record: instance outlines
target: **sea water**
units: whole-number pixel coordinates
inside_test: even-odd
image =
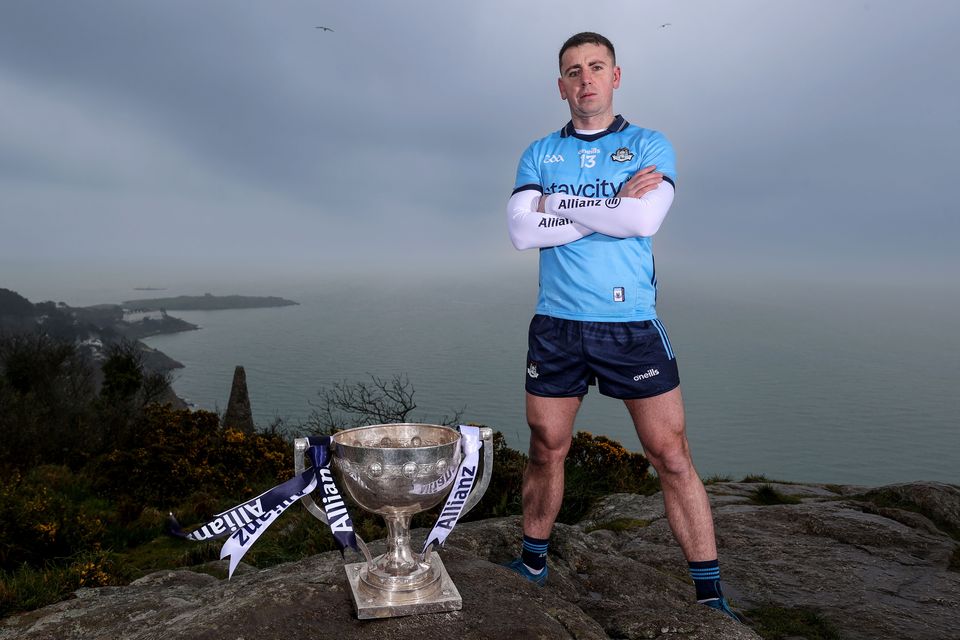
[[[935,291],[893,291],[860,287],[834,288],[780,285],[735,290],[680,283],[661,290],[659,308],[679,361],[690,444],[701,476],[762,474],[775,479],[871,485],[924,479],[960,483],[960,392],[960,349],[956,335],[960,316],[950,295]],[[485,424],[503,432],[511,446],[525,451],[529,434],[524,417],[525,335],[535,301],[536,284],[525,281],[395,285],[318,283],[251,293],[292,297],[300,306],[242,310],[170,312],[200,326],[200,330],[150,338],[146,342],[186,365],[174,373],[174,390],[201,409],[225,410],[235,366],[244,365],[255,419],[261,426],[278,417],[293,424],[306,420],[319,403],[318,390],[336,384],[408,376],[417,406],[407,420],[437,422],[462,410],[462,421]],[[594,387],[584,402],[575,428],[615,438],[633,451],[641,449],[622,403],[599,395]]]

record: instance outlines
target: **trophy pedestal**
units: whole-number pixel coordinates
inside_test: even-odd
[[[429,588],[404,592],[371,589],[368,585],[363,584],[361,577],[367,566],[366,562],[346,564],[345,568],[357,614],[359,619],[373,619],[461,610],[462,600],[458,591],[449,576],[437,552],[431,552],[430,565],[439,575],[439,584],[433,585]]]

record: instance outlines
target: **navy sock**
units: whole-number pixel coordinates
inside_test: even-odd
[[[722,593],[720,583],[720,573],[718,560],[694,562],[688,562],[691,577],[694,581],[696,590],[696,599],[701,602],[722,597]]]
[[[523,538],[521,559],[526,566],[538,574],[546,565],[547,553],[549,539],[539,539],[524,535]]]

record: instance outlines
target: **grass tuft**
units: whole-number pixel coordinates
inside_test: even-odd
[[[719,474],[715,474],[702,479],[704,485],[709,485],[721,483],[733,482],[732,476]]]
[[[754,491],[750,497],[751,501],[757,504],[764,505],[793,504],[797,504],[802,503],[800,499],[796,497],[783,494],[768,484],[763,484]]]

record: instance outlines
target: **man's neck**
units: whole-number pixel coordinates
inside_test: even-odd
[[[606,113],[593,116],[584,117],[571,114],[571,119],[576,130],[605,130],[614,122],[615,118],[612,113]]]

